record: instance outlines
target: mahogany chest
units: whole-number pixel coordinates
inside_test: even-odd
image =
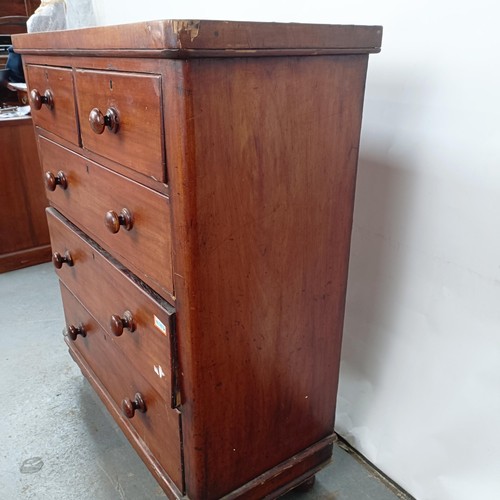
[[[334,435],[334,420],[363,97],[368,55],[380,51],[381,27],[168,20],[116,26],[14,36],[15,50],[23,55],[47,194],[51,206],[47,211],[55,269],[59,276],[66,319],[65,337],[70,353],[169,498],[199,499],[234,498],[274,498],[305,481],[330,460]]]

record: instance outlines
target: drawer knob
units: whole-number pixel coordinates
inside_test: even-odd
[[[90,126],[93,132],[97,134],[102,134],[106,126],[110,132],[114,133],[118,133],[119,122],[119,118],[118,111],[114,108],[108,108],[104,116],[98,108],[93,108],[89,115],[89,120]]]
[[[112,233],[117,233],[122,225],[126,231],[130,231],[133,226],[133,217],[131,212],[127,208],[123,208],[118,215],[114,210],[108,211],[105,216],[105,224],[108,229]]]
[[[132,313],[129,311],[125,311],[122,318],[118,315],[112,315],[110,319],[110,325],[112,333],[117,337],[122,335],[124,329],[131,331],[129,332],[134,332],[136,328]]]
[[[73,267],[74,263],[73,259],[69,251],[66,251],[63,256],[58,252],[54,252],[52,256],[52,261],[55,268],[60,269],[61,269],[62,265],[66,263],[69,267]]]
[[[42,96],[36,88],[30,91],[31,107],[36,110],[41,110],[42,105],[46,105],[50,109],[52,109],[54,104],[53,96],[52,92],[48,89],[47,89]]]
[[[65,175],[63,171],[59,171],[56,175],[49,171],[45,173],[45,183],[46,189],[50,191],[54,191],[58,185],[64,190],[67,188],[67,180]]]
[[[86,337],[86,332],[83,324],[81,324],[77,326],[71,325],[67,326],[63,331],[63,335],[70,338],[74,342],[79,334],[82,337]]]
[[[122,410],[125,416],[130,419],[134,417],[136,410],[145,413],[146,411],[146,405],[142,395],[140,393],[136,393],[133,400],[126,398],[121,402]]]

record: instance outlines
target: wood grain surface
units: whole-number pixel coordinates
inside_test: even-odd
[[[161,182],[166,181],[166,172],[164,159],[161,96],[161,77],[157,75],[147,75],[118,72],[103,72],[83,70],[77,70],[75,74],[82,143],[84,148],[95,152]],[[100,135],[93,132],[89,124],[89,114],[96,107],[104,115],[109,108],[116,110],[119,118],[118,131],[113,133],[106,129]]]
[[[191,498],[217,498],[332,433],[333,429],[362,106],[367,56],[330,57],[311,58],[222,59],[170,62],[166,103],[176,120],[166,124],[168,161],[170,165],[174,239],[174,258],[182,384],[184,392],[183,418],[187,489]]]
[[[133,398],[136,393],[141,393],[146,403],[146,413],[136,412],[135,416],[127,421],[134,428],[146,447],[151,451],[179,489],[183,489],[181,462],[181,446],[179,420],[177,411],[170,409],[168,405],[144,379],[140,373],[133,369],[122,355],[116,348],[109,337],[100,327],[98,323],[62,283],[61,292],[63,302],[66,325],[83,325],[86,332],[85,338],[78,336],[75,341],[70,341],[81,354],[112,398],[115,404],[119,409],[124,398]]]
[[[178,57],[179,53],[184,57],[197,57],[197,51],[213,51],[219,57],[236,54],[224,52],[238,50],[243,55],[248,51],[286,50],[330,50],[348,53],[352,51],[368,53],[379,52],[382,34],[382,26],[323,25],[317,24],[241,22],[237,21],[187,20],[161,20],[114,26],[88,28],[83,30],[69,30],[59,33],[55,36],[51,33],[36,33],[29,36],[16,35],[13,40],[16,51],[22,54],[41,52],[68,54],[89,53],[104,53],[109,56],[126,53],[139,55],[141,52],[150,57]]]
[[[49,201],[70,219],[76,225],[87,232],[119,261],[131,269],[149,285],[163,296],[167,295],[172,301],[173,293],[171,251],[170,209],[168,198],[129,179],[111,171],[40,136],[39,141],[41,159],[44,171],[57,172],[61,170],[65,173],[68,183],[67,190],[58,189],[47,193]],[[111,233],[105,225],[105,214],[111,210],[119,213],[124,207],[131,211],[134,220],[133,227],[130,231],[121,228],[116,234]]]
[[[50,247],[49,236],[45,214],[45,208],[48,204],[45,194],[41,174],[41,170],[31,118],[0,120],[0,170],[2,181],[0,185],[0,272],[5,272],[50,260]]]
[[[76,145],[79,145],[79,136],[77,119],[74,96],[73,76],[71,69],[65,68],[60,68],[37,65],[26,65],[25,68],[29,92],[36,90],[43,95],[48,88],[53,94],[53,108],[51,109],[43,104],[40,110],[33,109],[32,114],[34,124],[47,129],[64,139]]]
[[[48,209],[47,214],[53,251],[62,254],[70,252],[73,262],[71,267],[63,265],[57,272],[61,280],[86,307],[101,326],[111,337],[112,341],[137,371],[141,371],[146,379],[170,405],[177,406],[177,389],[175,385],[177,375],[174,371],[176,364],[172,358],[171,347],[175,346],[174,309],[158,296],[145,289],[137,280],[133,280],[124,268],[113,263],[85,238],[83,234],[63,218],[53,209]],[[135,331],[131,332],[126,330],[118,337],[113,337],[110,325],[111,315],[121,315],[128,310],[133,316]]]

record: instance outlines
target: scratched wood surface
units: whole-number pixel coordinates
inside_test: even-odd
[[[117,260],[126,265],[155,290],[172,301],[173,290],[172,277],[171,252],[170,210],[168,198],[104,167],[70,151],[40,136],[39,143],[41,161],[44,171],[55,174],[60,171],[65,173],[68,185],[64,190],[57,186],[53,192],[47,191],[47,196],[51,203],[113,255]],[[121,229],[116,233],[111,233],[105,225],[105,216],[108,211],[113,211],[118,214],[124,207],[132,213],[133,225],[130,230]]]
[[[133,399],[136,393],[140,393],[143,397],[146,404],[146,412],[142,413],[137,411],[133,418],[128,419],[129,424],[139,436],[143,446],[150,450],[178,488],[182,490],[182,470],[179,420],[177,411],[169,408],[153,387],[145,380],[140,372],[130,369],[127,361],[116,348],[111,340],[93,317],[67,288],[61,283],[61,292],[66,322],[66,326],[75,325],[83,325],[86,331],[86,337],[77,336],[76,341],[65,340],[84,357],[89,366],[101,382],[116,407],[120,408],[124,398]]]
[[[333,428],[362,105],[367,56],[292,58],[209,60],[172,63],[170,80],[177,81],[167,95],[175,120],[167,128],[167,149],[170,153],[172,206],[174,219],[174,239],[180,358],[185,402],[183,409],[184,447],[188,493],[193,498],[217,498],[333,432]],[[179,85],[186,100],[179,102]]]
[[[22,54],[43,52],[76,54],[91,51],[104,53],[108,56],[113,56],[113,52],[134,53],[155,57],[177,57],[181,51],[183,57],[196,56],[198,51],[211,51],[218,57],[233,55],[230,51],[251,52],[247,55],[253,56],[259,51],[281,50],[279,51],[315,50],[374,53],[379,51],[382,32],[382,26],[323,25],[319,24],[235,22],[203,20],[162,20],[123,25],[90,28],[83,30],[69,30],[59,33],[56,38],[50,33],[35,33],[28,36],[17,35],[14,39],[16,50]]]
[[[121,270],[122,266],[112,263],[75,228],[71,226],[57,211],[52,208],[47,211],[53,251],[63,255],[68,251],[72,257],[73,263],[72,267],[64,265],[56,271],[60,279],[84,305],[110,336],[112,341],[137,371],[142,372],[146,379],[170,405],[175,399],[175,389],[172,384],[171,337],[175,334],[172,330],[174,310],[161,300],[163,304]],[[110,326],[111,315],[123,316],[124,311],[129,311],[133,317],[134,331],[124,330],[120,336],[115,337]],[[161,377],[157,373],[162,366]]]

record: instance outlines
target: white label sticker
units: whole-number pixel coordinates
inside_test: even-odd
[[[158,366],[154,365],[154,370],[157,375],[161,378],[165,377],[165,373],[163,371],[161,366],[159,364]]]
[[[166,327],[161,320],[154,315],[154,326],[165,335],[167,335],[167,331]]]

